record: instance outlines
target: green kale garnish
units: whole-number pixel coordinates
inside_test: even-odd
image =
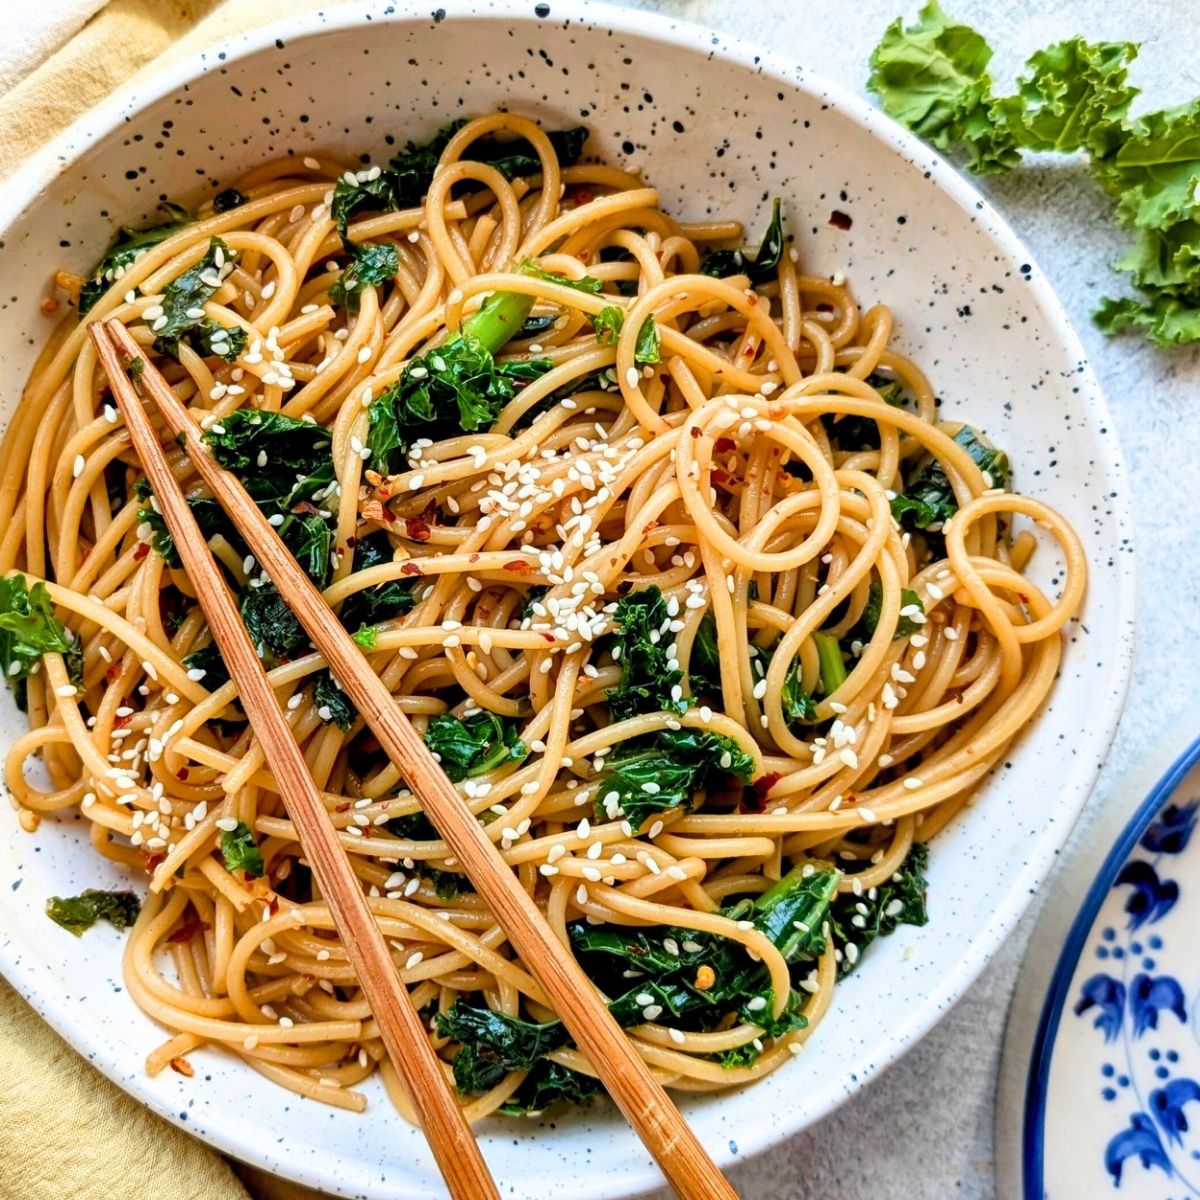
[[[220,214],[233,210],[248,202],[248,197],[237,189],[229,188],[216,194],[212,203],[213,213]]]
[[[352,631],[374,626],[409,612],[415,603],[412,577],[372,586],[353,593],[342,603],[339,616],[344,627]],[[394,555],[391,543],[386,532],[378,531],[358,540],[354,548],[353,574],[374,566],[393,561]]]
[[[159,207],[169,216],[167,221],[141,229],[121,227],[116,236],[81,288],[78,300],[78,310],[81,316],[87,313],[104,294],[114,285],[141,254],[192,223],[190,215],[180,206],[164,202]]]
[[[308,635],[284,598],[273,584],[267,583],[259,586],[250,585],[244,593],[240,603],[240,615],[258,655],[270,667],[293,658],[309,645]]]
[[[634,361],[639,364],[648,365],[659,363],[661,356],[658,331],[653,313],[645,318],[639,331],[635,346]],[[616,306],[607,306],[589,319],[597,336],[597,341],[602,344],[613,344],[620,335],[624,321],[624,311]]]
[[[360,212],[390,211],[419,205],[427,192],[442,153],[453,136],[466,122],[461,118],[441,129],[424,145],[409,141],[403,150],[392,158],[387,167],[342,176],[335,185],[330,212],[342,236],[346,236],[350,218]],[[531,145],[523,139],[503,141],[485,137],[473,143],[469,149],[469,160],[489,163],[508,179],[540,172],[540,162]],[[586,128],[548,133],[549,138],[562,165],[569,167],[579,160],[587,135]],[[462,189],[475,190],[475,186],[466,180]]]
[[[285,520],[276,527],[282,538],[299,558],[314,536],[311,530],[296,533],[296,545],[289,540],[293,526],[325,510],[317,508],[329,495],[335,481],[331,450],[332,436],[329,430],[315,423],[281,414],[247,407],[228,414],[204,433],[203,438],[220,464],[235,474],[267,518],[282,516]],[[327,554],[308,546],[315,565],[327,566]],[[317,583],[324,585],[324,572],[310,571]]]
[[[799,660],[794,658],[785,677],[781,693],[781,704],[784,716],[790,726],[813,721],[816,716],[817,706],[815,698],[804,691],[800,685]]]
[[[495,293],[463,323],[461,331],[442,345],[410,360],[398,381],[377,397],[370,407],[368,439],[372,468],[385,475],[401,468],[410,441],[421,436],[437,440],[490,427],[520,386],[550,369],[552,363],[546,358],[508,364],[497,363],[493,356],[520,328],[533,303],[533,297],[509,293]]]
[[[754,761],[734,739],[711,731],[687,727],[676,730],[665,729],[625,751],[619,751],[606,759],[595,796],[595,809],[598,817],[612,819],[622,815],[636,831],[655,815],[670,810],[690,810],[696,792],[723,775],[748,780],[754,769]]]
[[[183,665],[190,671],[204,671],[201,681],[209,692],[215,691],[230,680],[230,675],[220,650],[215,642],[210,642],[184,656]]]
[[[241,870],[249,877],[261,877],[264,873],[264,860],[251,831],[245,822],[239,821],[233,830],[222,830],[220,836],[220,849],[226,869],[230,871]]]
[[[660,590],[654,586],[628,593],[617,602],[613,620],[615,628],[613,657],[618,660],[622,670],[621,684],[607,693],[614,720],[622,720],[644,712],[667,711],[679,713],[685,712],[688,704],[682,697],[683,672],[677,667],[671,667],[667,650],[674,636],[669,631],[671,618]]]
[[[572,278],[547,271],[533,260],[525,260],[518,267],[519,272],[528,276],[569,288],[585,294],[598,295],[604,285],[600,279],[586,274],[578,278]]]
[[[520,1085],[498,1111],[508,1116],[537,1115],[555,1103],[585,1104],[601,1090],[599,1079],[583,1074],[548,1058],[538,1060]]]
[[[694,694],[711,696],[719,702],[723,701],[716,623],[713,613],[709,609],[701,619],[692,646],[688,667],[689,686]]]
[[[958,502],[944,469],[937,459],[928,459],[906,483],[905,491],[896,495],[891,502],[892,515],[910,532],[938,531],[958,510]],[[987,445],[971,427],[963,425],[953,439],[968,453],[979,468],[990,480],[990,486],[1007,489],[1010,477],[1009,460],[1004,452]]]
[[[330,286],[329,297],[334,304],[343,304],[351,314],[359,311],[362,292],[369,286],[379,286],[394,278],[399,269],[399,256],[396,247],[390,243],[357,243],[343,238],[343,248],[350,261]]]
[[[154,351],[178,360],[181,340],[187,338],[200,353],[217,353],[212,347],[214,341],[221,342],[219,334],[224,333],[226,341],[232,333],[211,321],[205,324],[204,306],[217,290],[236,262],[236,254],[217,236],[210,240],[208,251],[198,262],[171,281],[165,288],[162,299],[162,317],[154,322]],[[200,334],[200,345],[196,345],[196,334]]]
[[[62,927],[78,937],[102,918],[118,930],[123,931],[133,925],[141,909],[140,899],[130,891],[105,891],[93,889],[87,889],[76,897],[51,897],[46,904],[46,915]]]
[[[882,586],[877,582],[872,582],[868,590],[868,600],[861,618],[861,632],[864,641],[872,637],[878,625],[882,610]],[[892,640],[908,637],[920,631],[921,623],[915,620],[909,615],[900,615]],[[901,588],[901,610],[915,606],[924,614],[924,607],[918,593],[912,589]]]
[[[352,635],[352,640],[363,649],[369,651],[376,649],[378,633],[378,629],[371,625],[362,625]]]
[[[873,419],[852,414],[825,414],[820,418],[827,435],[836,448],[844,451],[875,450],[880,448],[881,441],[878,423]],[[900,383],[877,374],[867,376],[866,382],[875,388],[885,402],[894,407],[901,407],[904,403],[904,395]]]
[[[528,748],[517,735],[517,723],[488,711],[480,711],[462,719],[447,713],[438,715],[431,720],[425,734],[426,745],[437,755],[446,774],[455,782],[491,771],[508,762],[522,762],[529,753]]]
[[[63,655],[69,678],[78,685],[82,682],[82,651],[78,636],[55,618],[49,593],[44,583],[37,582],[29,589],[25,576],[14,574],[0,580],[0,660],[8,683],[21,707],[25,706],[25,680],[39,669],[43,654],[57,652]]]
[[[453,1073],[459,1091],[470,1093],[488,1091],[510,1071],[530,1069],[545,1054],[569,1044],[569,1035],[560,1020],[543,1023],[529,1022],[484,1008],[477,1008],[459,1000],[446,1012],[438,1012],[436,1019],[440,1036],[453,1038],[461,1046],[453,1061]]]
[[[748,275],[752,286],[759,285],[774,279],[785,248],[786,239],[783,231],[781,201],[777,198],[772,205],[772,215],[757,252],[753,258],[748,258],[743,251],[726,249],[713,251],[706,256],[701,265],[700,273],[719,278],[742,274]]]
[[[329,671],[325,669],[316,676],[313,688],[313,699],[317,709],[317,714],[324,723],[333,723],[343,731],[349,730],[357,714],[357,709]]]
[[[889,881],[859,897],[851,892],[838,895],[829,913],[829,928],[835,945],[841,952],[839,975],[843,977],[853,971],[867,947],[879,937],[891,934],[902,924],[924,926],[929,920],[926,902],[928,851],[927,843],[914,842],[899,870]]]

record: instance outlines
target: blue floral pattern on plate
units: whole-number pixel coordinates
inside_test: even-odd
[[[1200,1200],[1200,905],[1200,746],[1198,742],[1177,768],[1152,791],[1113,848],[1071,930],[1047,1002],[1035,1047],[1027,1100],[1025,1200]]]

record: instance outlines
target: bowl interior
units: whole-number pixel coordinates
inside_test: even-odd
[[[1119,711],[1128,668],[1131,580],[1128,527],[1114,441],[1096,383],[1053,298],[1015,239],[967,185],[897,129],[817,79],[707,32],[637,13],[581,6],[538,17],[532,3],[504,10],[451,5],[441,20],[380,16],[379,6],[350,4],[217,49],[89,116],[9,187],[0,205],[0,416],[8,417],[50,323],[39,313],[40,285],[56,267],[85,271],[105,246],[114,223],[147,218],[161,199],[196,200],[266,158],[327,148],[384,158],[408,138],[421,139],[450,119],[507,105],[557,128],[586,121],[594,133],[590,151],[644,173],[675,214],[740,218],[755,241],[771,198],[782,195],[805,271],[847,274],[861,303],[887,302],[897,319],[896,343],[928,371],[948,412],[971,420],[1011,453],[1018,488],[1049,500],[1075,523],[1090,551],[1092,576],[1085,616],[1075,626],[1052,704],[978,798],[933,847],[930,891],[931,925],[881,941],[838,993],[834,1011],[802,1056],[753,1090],[686,1102],[687,1115],[721,1161],[752,1152],[827,1113],[924,1031],[971,980],[1028,903],[1085,800]],[[143,1076],[142,1059],[163,1036],[121,989],[119,938],[105,927],[76,942],[41,915],[46,897],[112,881],[78,821],[67,819],[25,836],[13,820],[0,821],[0,879],[7,881],[0,968],[90,1060],[163,1114],[240,1157],[345,1196],[441,1196],[430,1154],[375,1087],[364,1116],[332,1111],[284,1093],[222,1052],[198,1052],[196,1078]],[[642,1147],[608,1108],[546,1121],[488,1123],[481,1131],[496,1178],[543,1197],[627,1196],[652,1184],[656,1175]],[[1047,547],[1032,572],[1051,590],[1059,567]],[[0,740],[24,729],[19,713],[0,705]],[[848,230],[830,222],[835,209],[852,219]]]

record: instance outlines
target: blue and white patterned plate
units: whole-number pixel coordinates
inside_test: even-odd
[[[1030,1200],[1182,1200],[1200,1197],[1200,830],[1200,742],[1198,738],[1158,781],[1112,845],[1088,887],[1082,876],[1106,830],[1101,825],[1076,853],[1061,882],[1065,896],[1055,898],[1035,933],[1010,1018],[996,1124],[1001,1195]],[[1063,940],[1064,911],[1083,880],[1086,890]],[[1048,987],[1036,987],[1048,972]],[[1051,954],[1062,946],[1056,965]]]

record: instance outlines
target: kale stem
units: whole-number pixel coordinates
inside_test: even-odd
[[[520,329],[533,306],[535,296],[511,292],[498,292],[491,295],[475,313],[465,319],[462,326],[463,334],[474,338],[492,354],[497,353]]]
[[[832,634],[814,633],[813,638],[817,648],[820,666],[820,682],[821,690],[824,695],[832,694],[848,677],[838,641]]]

